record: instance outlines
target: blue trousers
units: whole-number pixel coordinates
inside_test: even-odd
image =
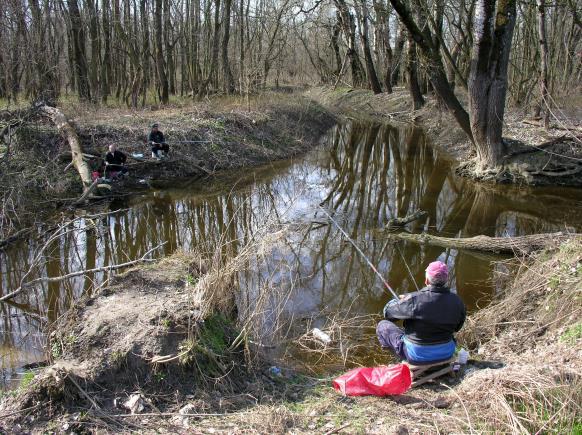
[[[396,356],[402,360],[407,360],[407,357],[403,340],[404,335],[404,331],[393,323],[387,320],[381,320],[377,326],[376,331],[378,339],[383,349],[388,349],[393,352]]]

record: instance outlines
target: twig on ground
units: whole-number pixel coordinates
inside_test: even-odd
[[[325,435],[331,435],[337,433],[346,428],[352,425],[350,424],[352,423],[348,423],[344,425],[329,431],[324,434]]]

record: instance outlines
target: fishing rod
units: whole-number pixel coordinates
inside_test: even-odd
[[[380,279],[386,288],[392,295],[394,299],[398,301],[399,299],[397,294],[379,272],[374,265],[363,252],[358,246],[355,242],[339,224],[333,218],[323,207],[319,206],[319,207],[323,212],[347,239],[361,256],[367,263]]]
[[[205,143],[210,143],[213,141],[207,140],[195,140],[197,141],[191,140],[170,140],[170,141],[163,142],[166,143],[172,144],[183,143],[192,144]],[[159,145],[161,145],[161,143],[158,143],[152,142]]]

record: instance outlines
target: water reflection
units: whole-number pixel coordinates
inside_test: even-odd
[[[51,243],[42,255],[42,267],[31,269],[41,248],[46,244],[46,236],[37,236],[0,254],[0,295],[9,293],[23,282],[39,276],[57,276],[134,259],[163,242],[162,255],[193,247],[211,254],[218,249],[225,259],[235,254],[268,223],[304,223],[285,237],[264,260],[251,261],[251,267],[238,278],[242,292],[237,296],[241,315],[259,300],[268,300],[266,310],[261,320],[266,331],[273,331],[275,307],[283,307],[283,314],[289,319],[304,318],[346,307],[361,313],[379,312],[387,297],[376,277],[334,227],[322,223],[323,215],[317,211],[319,203],[336,212],[336,218],[357,242],[397,291],[410,291],[423,282],[425,265],[439,257],[452,267],[452,285],[472,310],[495,293],[491,256],[412,244],[387,242],[379,231],[391,217],[402,217],[419,209],[427,210],[428,218],[411,224],[410,230],[448,236],[497,235],[518,235],[567,229],[579,231],[582,224],[582,192],[574,189],[546,189],[522,190],[505,186],[483,186],[455,177],[447,160],[432,149],[420,130],[359,123],[337,126],[328,136],[325,145],[301,159],[277,163],[267,167],[230,174],[210,185],[186,185],[176,189],[156,192],[111,206],[117,214],[76,220],[74,229]],[[106,273],[93,273],[60,282],[42,283],[0,306],[2,319],[1,367],[4,378],[12,377],[14,368],[43,357],[43,326],[54,321],[81,295],[89,294],[107,279]],[[284,300],[262,294],[274,285],[289,290]]]

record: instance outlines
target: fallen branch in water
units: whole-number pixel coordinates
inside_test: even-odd
[[[414,213],[410,215],[406,216],[402,218],[393,218],[388,221],[386,228],[391,229],[404,226],[413,221],[421,219],[428,215],[427,211],[419,210]]]
[[[71,278],[87,274],[107,271],[107,272],[131,266],[139,263],[156,261],[158,259],[153,259],[147,258],[148,255],[168,242],[164,242],[147,251],[143,256],[138,259],[123,263],[114,265],[105,266],[97,268],[83,270],[56,277],[43,277],[32,280],[22,285],[14,291],[0,298],[0,302],[4,302],[12,298],[33,285],[42,282],[59,282]]]
[[[81,203],[90,196],[97,186],[100,181],[99,179],[95,179],[92,183],[84,192],[79,199],[75,201],[75,204],[79,204]]]
[[[517,253],[528,254],[551,246],[555,246],[579,235],[560,232],[556,233],[547,233],[513,237],[490,237],[481,235],[473,237],[463,238],[453,238],[443,237],[426,234],[412,234],[411,233],[398,233],[390,234],[386,237],[417,243],[456,249],[462,249],[484,251],[499,253],[513,254]]]

